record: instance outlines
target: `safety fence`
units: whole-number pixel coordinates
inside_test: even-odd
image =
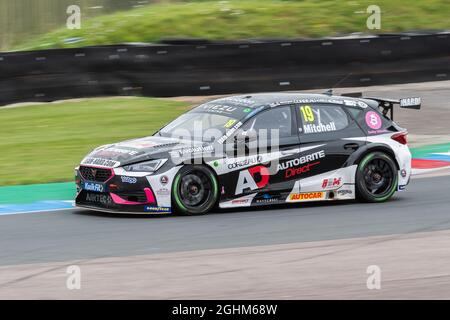
[[[151,44],[131,44],[37,51],[0,53],[0,105],[22,102],[58,100],[62,99],[101,96],[126,95],[164,97],[190,95],[203,95],[295,90],[338,87],[359,86],[442,80],[450,80],[450,32],[443,31],[435,33],[413,34],[389,34],[374,36],[355,36],[308,40],[260,40],[232,42],[213,42],[198,40]]]

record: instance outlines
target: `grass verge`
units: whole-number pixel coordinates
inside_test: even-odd
[[[373,0],[348,1],[326,0],[321,1],[313,0],[242,0],[220,1],[201,1],[197,0],[178,3],[167,3],[153,4],[131,10],[98,17],[83,21],[81,29],[75,30],[61,29],[16,45],[14,50],[26,50],[73,47],[131,42],[153,42],[166,38],[176,37],[199,38],[218,40],[229,39],[319,37],[354,32],[381,33],[423,29],[450,29],[450,21],[447,16],[450,11],[450,2],[446,0],[413,1],[407,0],[378,0],[375,4],[381,8],[381,30],[367,30],[366,23],[368,16],[367,10],[368,6],[374,4]]]
[[[0,186],[11,185],[54,182],[69,181],[73,179],[73,169],[88,152],[99,145],[150,135],[164,125],[189,108],[188,103],[168,100],[148,98],[130,98],[109,98],[87,99],[79,101],[66,101],[62,102],[11,108],[0,108]]]

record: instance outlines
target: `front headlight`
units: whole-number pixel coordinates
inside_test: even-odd
[[[154,172],[158,170],[167,160],[168,159],[157,159],[159,160],[154,160],[135,164],[129,165],[123,167],[125,171],[134,172]]]

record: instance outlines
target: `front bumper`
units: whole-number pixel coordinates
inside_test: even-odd
[[[136,177],[116,174],[115,170],[111,168],[104,168],[85,166],[81,166],[75,173],[75,177],[77,189],[77,195],[75,201],[75,206],[100,211],[116,213],[151,214],[171,214],[171,207],[160,205],[147,176]]]

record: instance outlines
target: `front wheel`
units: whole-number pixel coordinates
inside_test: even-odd
[[[217,180],[212,170],[205,166],[201,165],[194,165],[192,166],[186,166],[180,169],[174,181],[172,191],[173,205],[178,213],[189,215],[199,215],[208,213],[215,205],[218,199],[218,187]]]
[[[398,179],[397,167],[393,159],[387,154],[380,152],[374,152],[365,156],[358,165],[356,176],[356,194],[358,199],[367,202],[384,202],[391,198],[397,189]]]

